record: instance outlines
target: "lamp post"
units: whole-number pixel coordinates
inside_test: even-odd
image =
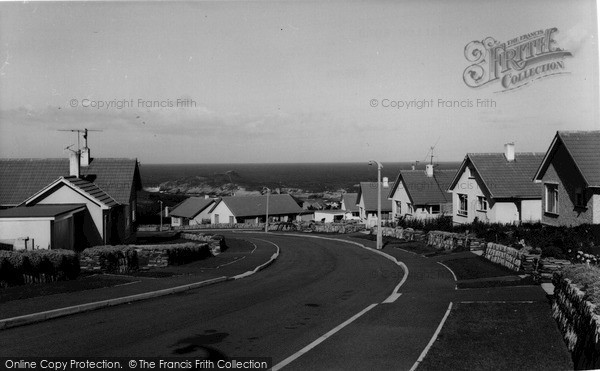
[[[269,217],[269,195],[271,190],[267,187],[262,188],[265,189],[266,189],[267,193],[266,198],[266,210],[265,229],[265,233],[269,232],[268,231]]]
[[[163,226],[163,201],[159,200],[160,206],[161,204],[160,215],[160,230],[158,231],[162,232]]]
[[[381,170],[383,167],[381,163],[374,160],[369,161],[369,165],[377,164],[378,175],[377,176],[378,199],[377,210],[378,214],[377,221],[377,236],[376,249],[382,249],[382,241],[381,218]]]

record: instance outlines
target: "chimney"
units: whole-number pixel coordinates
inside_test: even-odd
[[[70,176],[75,176],[73,177],[79,178],[80,176],[80,158],[81,154],[80,151],[72,151],[70,154]]]
[[[388,177],[383,177],[383,188],[388,188],[389,186],[389,182]]]
[[[504,145],[505,149],[505,156],[507,160],[507,161],[511,162],[515,160],[515,153],[514,146],[514,142],[510,142],[512,143],[507,143]]]
[[[434,168],[433,164],[427,164],[426,167],[426,173],[427,177],[433,177]]]
[[[411,170],[413,170],[414,172],[415,168],[415,165],[413,165],[415,164],[411,165]]]
[[[83,147],[81,151],[81,158],[80,165],[84,167],[85,167],[89,166],[91,158],[90,155],[90,149],[87,147]]]

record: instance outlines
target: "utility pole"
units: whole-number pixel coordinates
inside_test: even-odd
[[[377,236],[376,249],[381,250],[382,248],[382,241],[381,218],[381,170],[383,167],[381,163],[374,160],[369,161],[369,165],[377,164],[378,175],[377,176],[378,198],[378,203],[377,210],[378,214],[377,221]]]

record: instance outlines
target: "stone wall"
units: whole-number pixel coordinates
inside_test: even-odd
[[[598,311],[595,305],[585,300],[585,293],[577,287],[568,279],[559,272],[553,275],[554,293],[554,299],[552,307],[552,312],[553,316],[557,322],[568,348],[572,353],[575,369],[600,369],[600,317],[596,312]]]
[[[355,233],[360,231],[364,231],[366,228],[364,224],[342,223],[325,223],[321,224],[313,223],[305,228],[301,228],[303,232],[329,233],[335,233],[344,234]]]
[[[395,227],[397,228],[387,227],[382,227],[382,236],[387,236],[408,241],[424,241],[426,237],[426,232],[419,230],[414,230],[411,228],[403,228]],[[371,231],[372,236],[377,234],[377,227],[373,227]]]
[[[485,242],[472,236],[456,233],[441,231],[430,231],[427,236],[427,244],[434,247],[448,251],[457,250],[461,251],[476,250],[481,250],[485,248]]]
[[[506,267],[510,269],[515,271],[519,271],[521,267],[522,261],[522,252],[514,248],[494,243],[489,242],[483,256],[487,259],[493,262]]]
[[[217,255],[226,249],[226,242],[224,236],[220,235],[216,235],[196,233],[186,232],[182,232],[180,235],[181,238],[196,241],[200,241],[208,243],[209,247],[211,250],[212,255]]]

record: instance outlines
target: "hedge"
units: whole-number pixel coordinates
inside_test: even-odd
[[[57,249],[55,250],[32,250],[0,251],[0,286],[7,286],[18,285],[26,283],[47,282],[51,281],[75,279],[79,275],[80,267],[78,256],[74,251]]]

